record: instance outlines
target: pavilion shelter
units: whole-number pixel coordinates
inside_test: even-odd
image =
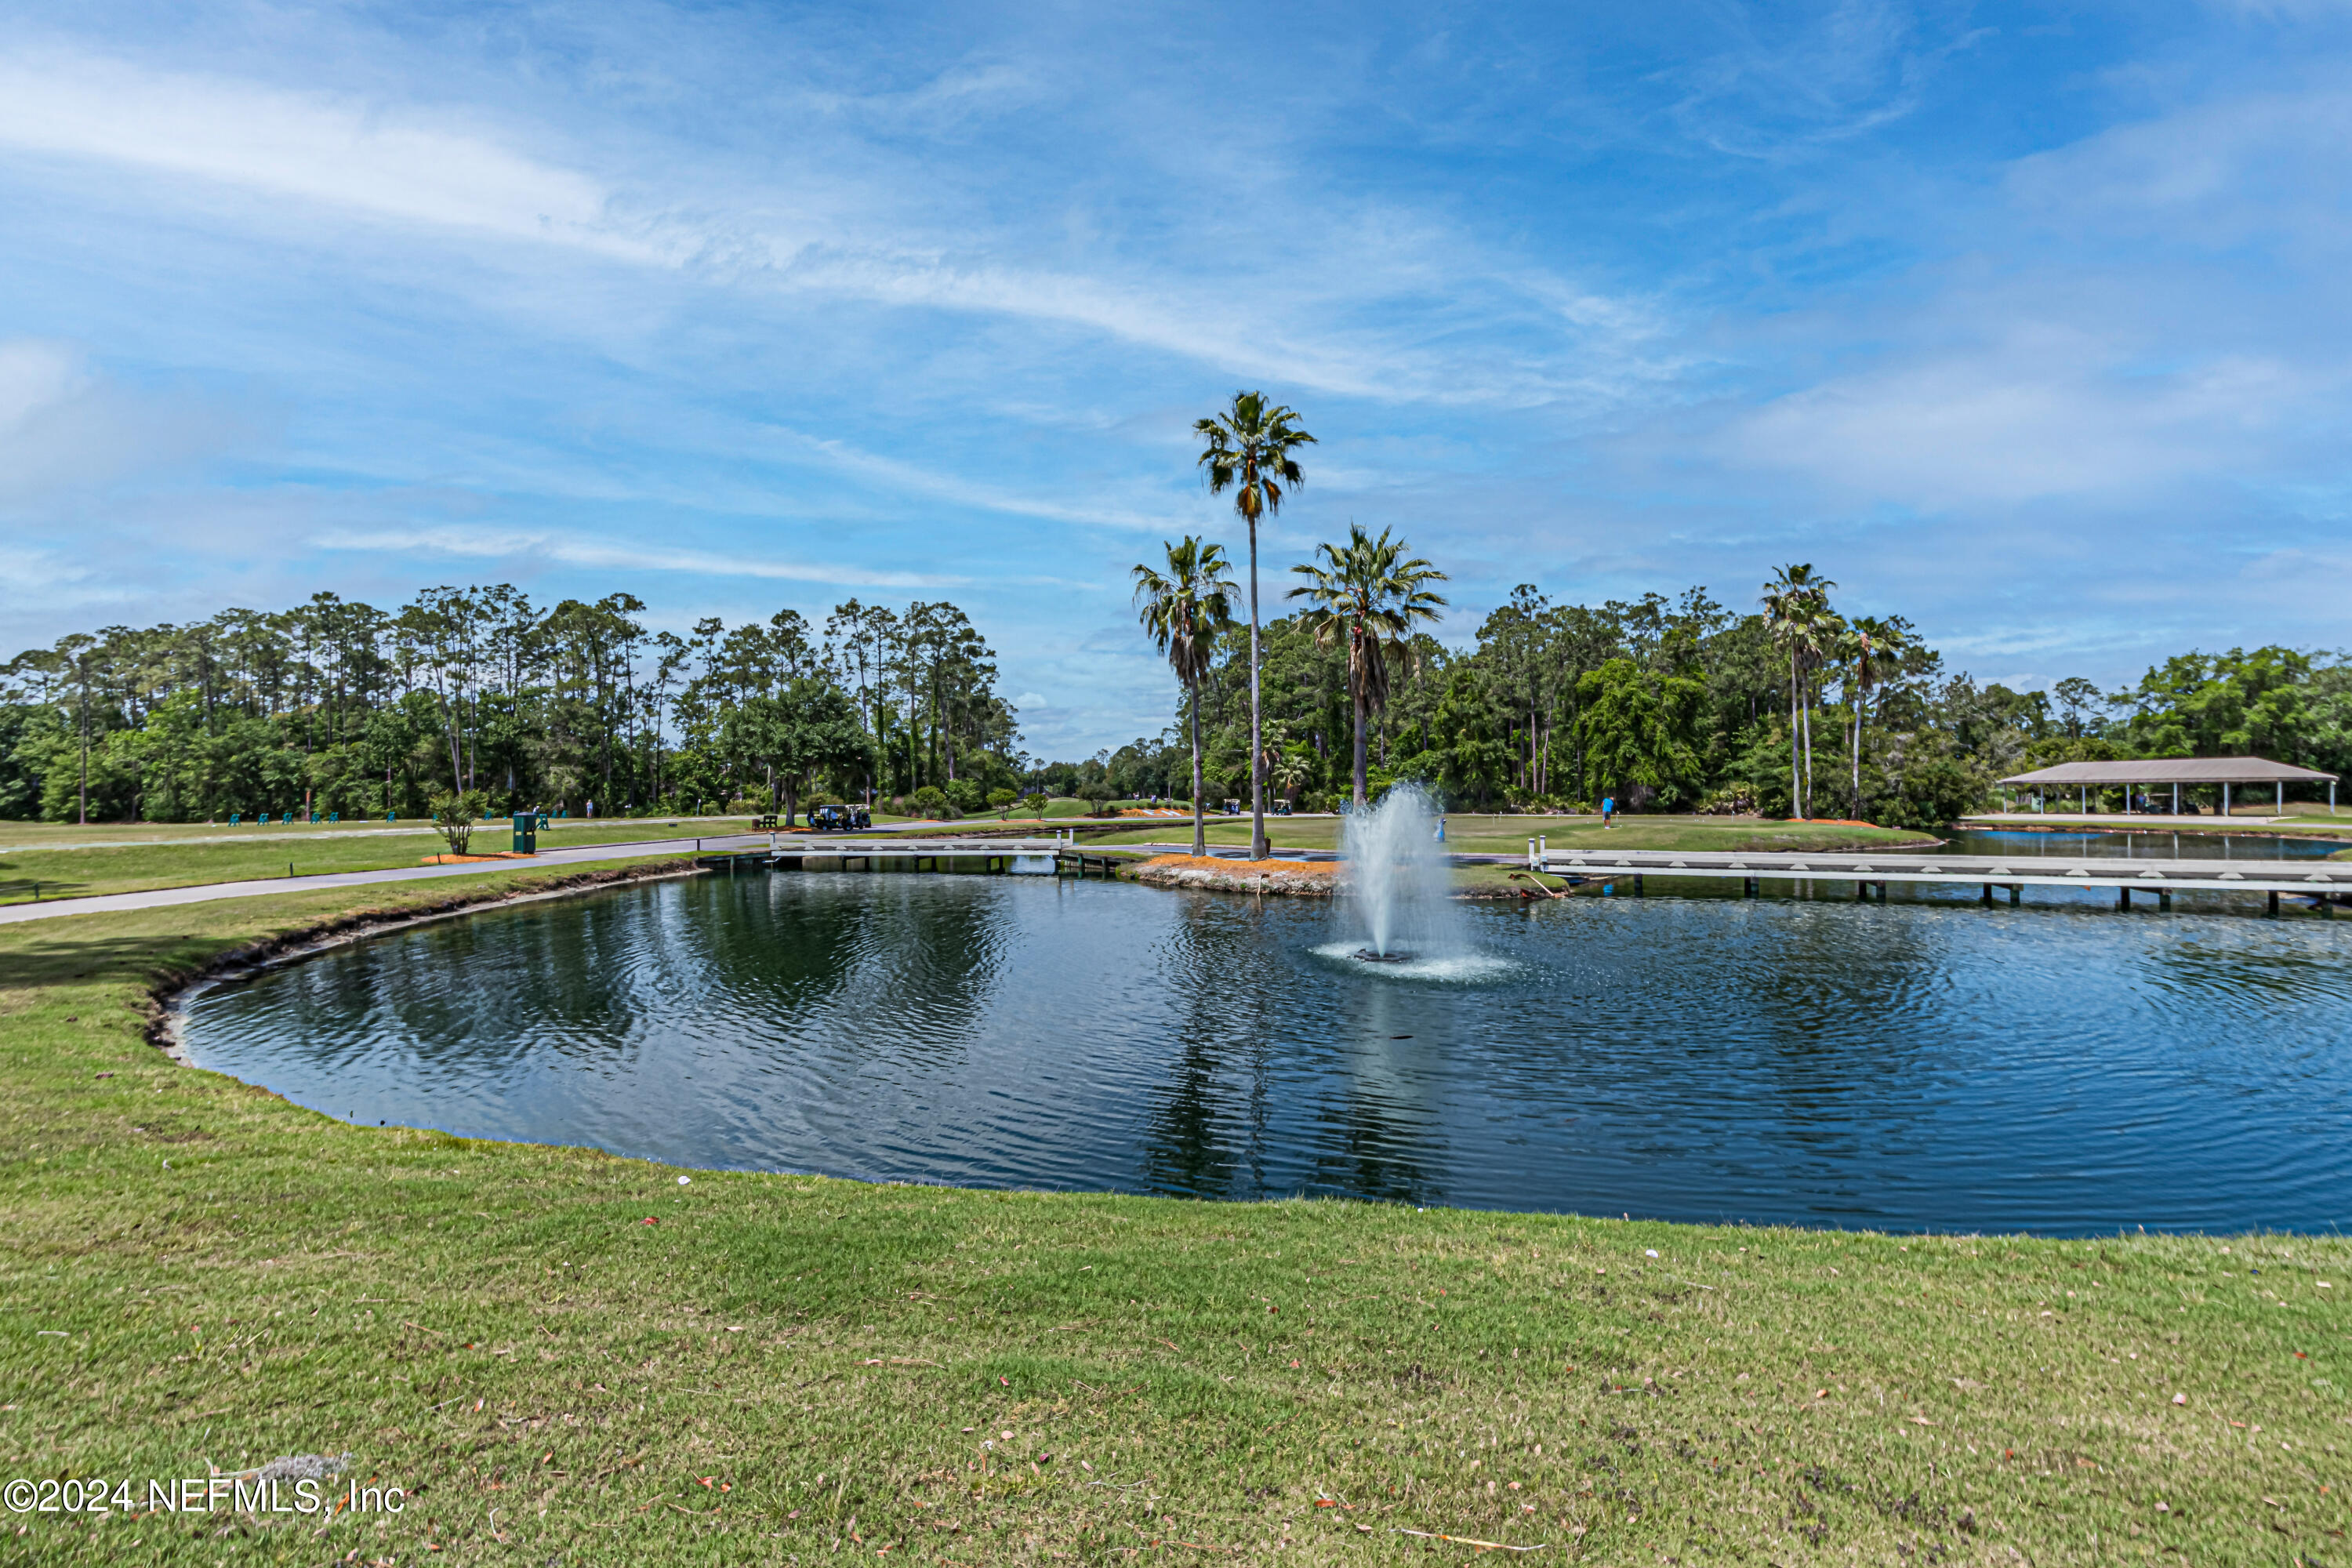
[[[2288,783],[2306,784],[2327,783],[2330,812],[2334,813],[2338,775],[2252,756],[2207,758],[2172,758],[2068,763],[1999,780],[2003,788],[2032,791],[2037,799],[2036,811],[2044,810],[2047,790],[2076,787],[2082,813],[2088,816],[2087,793],[2091,787],[2124,786],[2128,814],[2133,786],[2170,786],[2173,816],[2180,812],[2179,790],[2183,784],[2221,786],[2222,816],[2229,816],[2232,785],[2273,785],[2277,814],[2284,815],[2284,786]]]

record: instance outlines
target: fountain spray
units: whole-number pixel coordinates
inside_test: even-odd
[[[1445,955],[1461,948],[1453,903],[1449,858],[1436,837],[1437,812],[1431,799],[1418,785],[1400,784],[1391,787],[1374,808],[1350,815],[1345,823],[1343,846],[1348,864],[1347,891],[1362,922],[1368,943],[1353,955],[1362,961],[1391,963]]]

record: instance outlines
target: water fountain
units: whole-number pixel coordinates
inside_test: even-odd
[[[1399,784],[1389,790],[1376,807],[1347,817],[1342,843],[1348,864],[1348,896],[1362,921],[1367,942],[1351,955],[1363,962],[1402,963],[1448,955],[1461,949],[1457,913],[1452,900],[1450,860],[1436,837],[1437,813],[1431,798],[1416,785]]]

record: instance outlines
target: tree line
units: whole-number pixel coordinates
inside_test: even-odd
[[[735,627],[706,617],[687,636],[645,628],[642,602],[625,593],[541,609],[512,585],[430,588],[393,612],[322,593],[282,613],[230,610],[198,624],[76,633],[0,669],[0,817],[197,820],[242,812],[423,815],[436,805],[676,814],[757,802],[790,813],[819,797],[896,798],[926,814],[970,813],[1029,794],[1249,803],[1260,856],[1268,798],[1309,809],[1367,801],[1402,779],[1423,784],[1456,809],[1587,807],[1610,795],[1626,809],[1849,817],[1933,828],[1991,804],[1998,777],[2063,761],[2251,753],[2341,773],[2352,763],[2352,661],[2279,647],[2179,655],[2114,693],[2077,677],[2027,692],[1952,672],[1907,618],[1841,610],[1835,582],[1809,563],[1786,564],[1727,605],[1702,586],[1593,605],[1554,599],[1530,583],[1483,618],[1466,647],[1439,642],[1445,574],[1395,536],[1353,527],[1281,574],[1292,614],[1265,616],[1256,532],[1306,481],[1299,416],[1257,393],[1199,421],[1199,471],[1213,494],[1230,495],[1246,534],[1246,584],[1223,543],[1188,534],[1132,572],[1141,628],[1179,679],[1179,712],[1164,732],[1072,763],[1025,758],[988,642],[953,604],[837,605],[819,627],[791,608]]]
[[[323,592],[284,612],[232,609],[200,622],[76,633],[0,668],[0,816],[54,820],[205,820],[258,812],[421,816],[444,799],[497,811],[695,812],[748,801],[790,811],[828,791],[841,798],[904,795],[973,811],[1021,783],[1015,712],[998,693],[994,653],[963,612],[950,602],[836,605],[820,627],[793,609],[734,626],[705,617],[686,636],[646,628],[643,602],[625,593],[540,607],[512,585],[430,588],[391,612]]]
[[[1074,770],[1073,783],[1098,793],[1253,801],[1255,856],[1265,854],[1263,816],[1267,792],[1308,808],[1366,801],[1400,780],[1423,784],[1454,807],[1585,808],[1608,796],[1628,808],[1811,817],[1835,814],[1890,825],[1935,828],[1992,804],[1997,778],[2063,762],[2153,756],[2255,754],[2340,773],[2352,763],[2352,662],[2280,647],[2180,655],[2113,694],[2079,677],[2029,692],[1950,672],[1906,616],[1845,614],[1832,602],[1837,584],[1808,563],[1777,568],[1745,608],[1724,605],[1702,587],[1595,605],[1551,601],[1536,584],[1522,584],[1479,626],[1473,647],[1449,649],[1426,629],[1441,618],[1444,574],[1386,530],[1374,538],[1357,526],[1289,569],[1307,612],[1261,624],[1257,528],[1307,481],[1301,454],[1315,441],[1293,409],[1250,391],[1197,424],[1200,470],[1212,494],[1232,493],[1247,537],[1247,588],[1220,542],[1188,534],[1132,571],[1139,622],[1182,689],[1178,723]]]
[[[1705,587],[1595,604],[1557,603],[1528,584],[1483,619],[1469,647],[1450,648],[1417,625],[1331,634],[1328,605],[1263,626],[1258,761],[1273,796],[1311,810],[1344,804],[1356,791],[1358,714],[1363,713],[1363,785],[1371,798],[1400,779],[1423,784],[1453,809],[1588,809],[1612,795],[1622,809],[1846,818],[1933,829],[1995,804],[1994,780],[2064,761],[2254,754],[2326,771],[2352,773],[2352,660],[2275,647],[2177,656],[2113,693],[2079,676],[2029,691],[1952,671],[1905,616],[1847,616],[1832,602],[1835,584],[1806,566],[1789,566],[1759,584],[1747,608],[1727,607]],[[1216,589],[1198,595],[1204,618],[1175,724],[1095,759],[1103,794],[1187,795],[1196,722],[1204,793],[1213,801],[1246,801],[1251,785],[1248,637],[1238,624],[1216,624]],[[1165,582],[1216,547],[1192,538],[1150,568]],[[1381,544],[1356,535],[1319,549],[1322,562]],[[1366,642],[1378,648],[1367,680]]]

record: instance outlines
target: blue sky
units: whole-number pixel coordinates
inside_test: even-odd
[[[2341,4],[1222,7],[136,5],[16,5],[0,49],[0,637],[8,652],[83,627],[286,605],[320,587],[388,605],[437,582],[515,581],[541,599],[633,591],[661,626],[864,599],[954,598],[993,638],[1032,752],[1070,757],[1161,727],[1173,689],[1131,627],[1125,570],[1174,532],[1237,527],[1198,484],[1190,422],[1245,385],[1296,405],[1317,436],[1307,486],[1264,542],[1270,579],[1349,521],[1396,528],[1451,574],[1457,641],[1519,581],[1588,602],[1700,583],[1738,606],[1780,562],[1814,562],[1856,611],[1907,614],[1958,668],[2030,686],[2080,673],[2114,687],[2168,651],[2270,640],[2336,647],[2352,587],[2345,521],[2352,332],[2352,7]]]

